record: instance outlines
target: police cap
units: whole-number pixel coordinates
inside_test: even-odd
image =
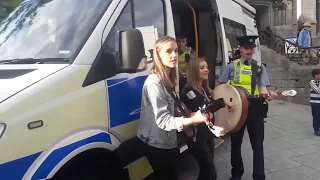
[[[256,47],[255,40],[260,36],[241,36],[236,38],[239,43],[240,46],[247,48],[254,48]]]

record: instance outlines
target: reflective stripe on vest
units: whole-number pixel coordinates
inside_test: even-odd
[[[183,54],[179,55],[179,69],[183,71],[186,71],[187,69],[187,63],[185,59],[185,55],[188,54],[190,55],[191,53],[191,49],[192,51],[191,47],[186,47],[186,49]]]
[[[251,90],[251,80],[252,72],[251,65],[248,66],[242,63],[240,59],[233,61],[234,65],[234,77],[230,82],[230,84],[234,86],[238,86],[242,87],[246,89],[250,95],[252,95]],[[255,90],[254,95],[256,95],[260,94],[260,91],[258,83],[257,84]],[[261,67],[261,62],[260,63],[259,61],[258,66]]]

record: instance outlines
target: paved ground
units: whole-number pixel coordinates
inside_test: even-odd
[[[265,168],[267,180],[320,180],[320,138],[313,135],[312,123],[310,107],[309,106],[294,104],[288,102],[274,101],[269,105],[269,113],[267,121],[265,125],[265,140],[264,144],[265,154]],[[230,158],[230,142],[228,137],[226,137],[225,142],[216,149],[215,162],[219,176],[217,180],[226,180],[230,178],[231,171]],[[245,169],[243,180],[252,180],[252,173],[253,155],[248,135],[246,130],[243,142],[242,149],[242,153]]]

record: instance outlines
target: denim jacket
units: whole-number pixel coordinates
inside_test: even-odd
[[[163,149],[172,149],[178,147],[177,135],[177,131],[182,131],[184,127],[183,128],[183,123],[184,117],[174,117],[174,100],[168,92],[161,81],[159,77],[155,74],[150,74],[146,80],[143,87],[142,94],[142,100],[140,118],[140,125],[138,130],[137,137],[143,141],[151,146]]]
[[[298,37],[298,45],[306,48],[311,46],[311,41],[310,32],[309,30],[304,28],[304,29],[301,30]]]

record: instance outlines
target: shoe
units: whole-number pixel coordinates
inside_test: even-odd
[[[316,136],[320,136],[320,131],[315,131],[314,134]]]
[[[232,177],[228,180],[241,180],[241,178],[236,178]]]

